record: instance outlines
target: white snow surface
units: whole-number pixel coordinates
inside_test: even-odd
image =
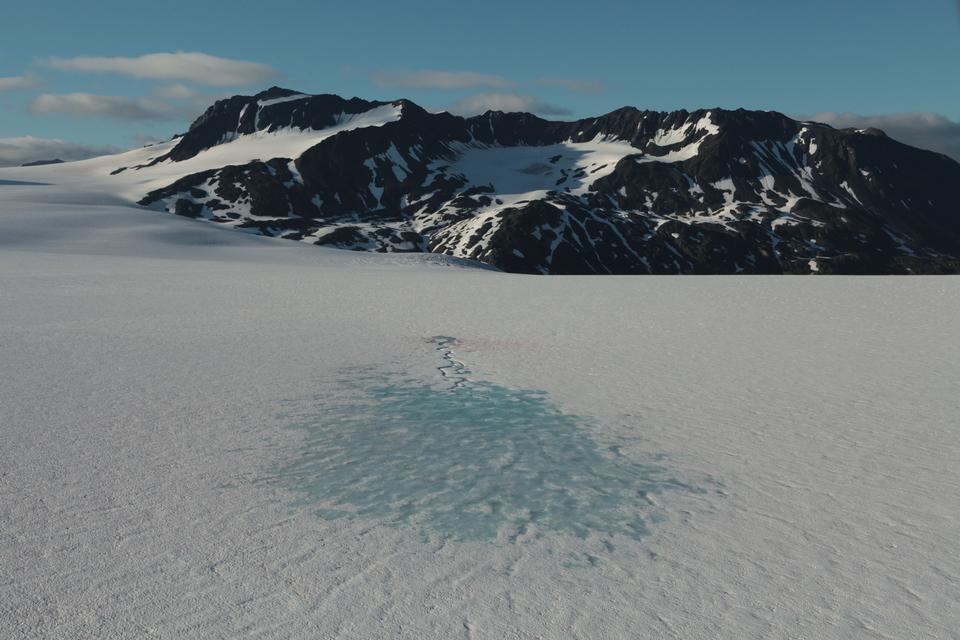
[[[960,411],[960,277],[869,278],[709,277],[534,277],[460,268],[444,257],[356,254],[237,233],[97,197],[78,176],[99,175],[96,160],[54,170],[0,170],[0,636],[14,638],[954,638],[960,621],[960,436],[956,430]],[[456,356],[476,377],[512,389],[540,389],[565,414],[590,417],[587,433],[599,443],[627,443],[616,456],[659,454],[678,478],[710,481],[704,493],[678,491],[653,496],[664,516],[642,539],[623,538],[589,563],[568,563],[591,542],[558,534],[527,540],[457,540],[408,524],[390,525],[375,518],[326,519],[265,477],[304,439],[288,415],[322,414],[337,398],[330,390],[347,367],[393,367],[421,380],[442,380],[431,336],[456,336]]]
[[[56,165],[3,169],[0,180],[40,182],[59,188],[45,190],[42,197],[70,203],[99,204],[135,203],[151,191],[167,186],[185,176],[230,165],[243,165],[256,160],[266,161],[275,158],[296,159],[311,147],[339,133],[365,127],[377,127],[400,118],[402,109],[400,105],[386,104],[358,114],[341,114],[334,126],[319,130],[288,128],[242,135],[203,151],[189,159],[177,162],[167,160],[151,166],[143,166],[170,151],[177,143],[177,139],[123,153]],[[290,97],[265,102],[260,105],[295,99]],[[124,171],[113,175],[114,171],[124,167]],[[29,193],[30,198],[36,198],[36,193]],[[54,166],[59,170],[49,170]]]
[[[267,107],[272,105],[294,101],[297,101],[311,97],[307,94],[293,94],[291,95],[265,100],[261,100],[257,102],[259,108]]]
[[[463,175],[473,186],[492,186],[505,207],[523,201],[541,199],[550,191],[564,191],[568,186],[572,195],[584,195],[596,180],[612,173],[618,161],[629,155],[639,154],[640,150],[627,142],[614,139],[607,140],[599,136],[594,140],[587,142],[566,142],[561,144],[541,146],[491,147],[475,145],[457,145],[454,150],[457,155],[455,162],[439,161],[431,165],[432,172],[443,167],[448,175]],[[558,186],[557,182],[566,177],[565,181]]]
[[[576,196],[586,195],[595,181],[612,173],[619,161],[628,156],[637,154],[641,151],[624,141],[599,136],[587,142],[565,142],[557,145],[504,147],[475,144],[455,144],[451,149],[453,160],[441,160],[431,163],[425,184],[428,188],[441,175],[463,176],[471,187],[491,187],[494,191],[491,204],[478,206],[471,217],[446,227],[440,234],[454,255],[467,255],[473,236],[485,228],[488,238],[496,229],[495,223],[504,210],[522,203],[544,199],[551,192],[563,192]],[[442,221],[447,211],[442,206],[435,215],[421,215],[415,224],[420,230],[433,227]],[[480,242],[481,249],[485,244],[485,239]]]
[[[718,134],[721,128],[712,121],[712,112],[708,112],[695,123],[686,122],[679,127],[667,130],[660,129],[652,141],[655,145],[663,147],[675,145],[686,141],[693,136],[697,139],[690,142],[679,148],[662,155],[644,155],[636,160],[641,163],[656,162],[670,163],[681,162],[697,157],[700,146],[707,137]]]

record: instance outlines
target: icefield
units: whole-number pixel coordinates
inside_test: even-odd
[[[960,625],[960,279],[956,277],[548,277],[509,275],[439,255],[360,254],[261,237],[140,208],[96,190],[97,159],[68,168],[0,171],[0,638],[954,638]],[[130,159],[144,162],[153,151],[139,150]]]

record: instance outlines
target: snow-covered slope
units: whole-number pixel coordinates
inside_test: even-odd
[[[318,129],[306,129],[291,127],[258,130],[248,133],[233,132],[222,137],[216,144],[180,161],[168,158],[181,142],[179,138],[116,155],[56,165],[0,169],[0,180],[38,182],[58,187],[65,198],[75,197],[77,203],[102,202],[120,202],[133,205],[147,193],[167,186],[186,176],[227,166],[246,165],[252,162],[274,158],[298,158],[308,149],[336,134],[364,127],[377,127],[398,119],[402,113],[400,105],[381,105],[359,113],[338,113],[330,126]],[[261,109],[281,102],[264,101],[258,103]]]
[[[431,252],[478,260],[508,271],[535,273],[939,273],[960,271],[960,217],[951,185],[960,181],[960,164],[944,156],[904,146],[875,130],[839,130],[814,122],[797,122],[778,113],[720,109],[663,113],[624,108],[594,119],[553,123],[528,114],[490,112],[468,119],[426,111],[406,100],[384,103],[275,89],[218,101],[182,136],[167,143],[113,157],[55,166],[0,170],[0,180],[40,181],[72,186],[84,201],[131,202],[264,235],[348,249],[399,252]]]
[[[20,639],[309,637],[376,638],[952,638],[960,622],[960,443],[957,438],[960,279],[943,278],[545,278],[457,268],[444,255],[351,253],[240,233],[101,199],[89,183],[90,204],[65,204],[85,182],[81,177],[66,185],[0,184],[0,636]],[[586,169],[617,149],[594,147],[577,162],[558,161],[556,171]],[[95,161],[70,168],[114,185]],[[126,164],[145,163],[170,146],[131,154]],[[471,157],[451,158],[451,170],[472,171]],[[500,157],[523,168],[528,157]],[[533,176],[516,190],[538,187]]]

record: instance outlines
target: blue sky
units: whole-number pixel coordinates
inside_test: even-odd
[[[255,92],[274,83],[301,90],[380,99],[407,97],[426,107],[471,112],[487,107],[530,110],[555,118],[594,116],[625,105],[662,110],[721,106],[776,110],[795,115],[816,115],[843,127],[867,118],[920,145],[960,151],[960,12],[955,0],[807,0],[800,2],[729,0],[647,1],[491,1],[473,4],[419,0],[396,3],[356,2],[136,2],[41,1],[8,3],[0,33],[0,141],[27,136],[91,145],[126,147],[184,130],[202,107],[220,95]],[[202,53],[211,58],[181,56],[176,52]]]

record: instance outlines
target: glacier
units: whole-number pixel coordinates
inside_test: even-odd
[[[4,634],[17,638],[190,637],[368,637],[430,638],[471,637],[950,638],[959,624],[960,442],[957,437],[960,288],[958,277],[541,277],[503,273],[443,255],[355,253],[233,232],[139,208],[83,176],[108,180],[107,166],[92,160],[61,171],[0,170],[0,180],[47,184],[0,184],[0,612]],[[498,491],[511,511],[490,519]],[[129,157],[141,163],[157,152],[148,148]]]

